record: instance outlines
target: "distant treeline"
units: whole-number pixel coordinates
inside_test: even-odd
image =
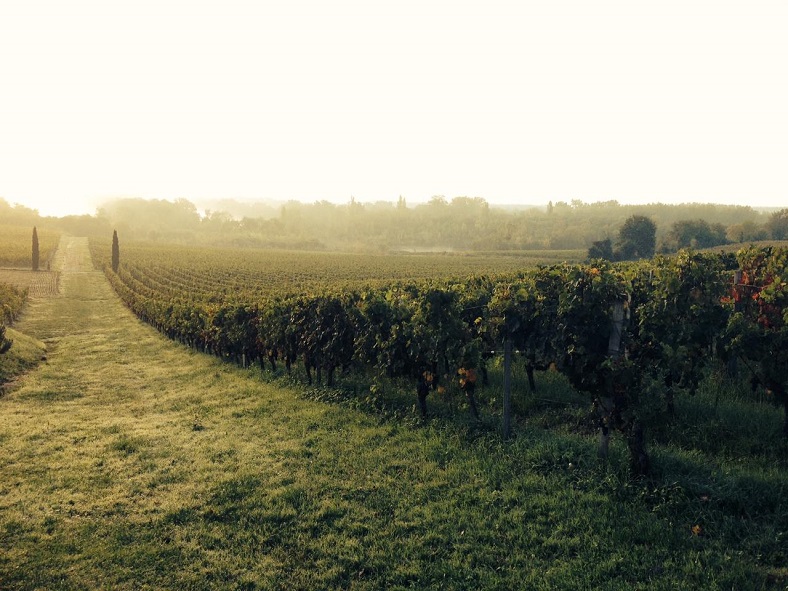
[[[346,205],[320,201],[309,204],[292,201],[274,207],[269,204],[250,205],[230,200],[219,201],[220,210],[200,212],[194,203],[184,199],[174,201],[127,198],[107,202],[92,216],[70,216],[43,220],[64,232],[80,235],[108,235],[115,229],[126,240],[149,240],[193,244],[321,250],[369,251],[453,250],[496,251],[547,249],[588,249],[595,242],[607,239],[614,241],[625,221],[632,216],[647,216],[656,225],[656,251],[669,252],[688,246],[703,248],[722,244],[788,238],[788,209],[770,213],[760,212],[751,207],[707,204],[651,205],[624,205],[611,201],[590,204],[579,201],[549,203],[544,207],[508,208],[491,205],[482,198],[436,196],[426,203],[411,206],[401,197],[398,202],[362,203],[352,199]],[[0,198],[0,219],[41,226],[42,220],[36,212],[20,206],[11,207]]]

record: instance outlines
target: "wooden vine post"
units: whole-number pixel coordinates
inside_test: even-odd
[[[503,438],[508,439],[511,432],[511,375],[512,353],[512,342],[510,338],[506,338],[504,345],[504,365],[503,369],[504,373],[503,391]]]
[[[726,370],[729,377],[734,378],[738,377],[738,361],[736,355],[731,355],[728,360]],[[743,275],[743,271],[739,269],[734,272],[732,293],[737,293],[741,286]],[[737,296],[734,300],[734,312],[739,312],[743,311],[743,304]]]
[[[604,397],[599,400],[602,414],[600,421],[600,429],[598,454],[600,458],[607,459],[609,453],[610,431],[610,427],[609,420],[613,410],[614,401],[613,398],[613,390],[614,384],[611,382],[608,389],[609,397]],[[621,353],[621,339],[623,330],[624,316],[624,306],[625,302],[619,301],[613,304],[612,313],[612,319],[608,344],[608,356],[614,360],[620,357]]]

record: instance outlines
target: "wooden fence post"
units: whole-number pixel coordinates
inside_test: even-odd
[[[624,304],[623,300],[618,302],[614,303],[612,313],[612,323],[608,346],[608,354],[611,358],[615,359],[619,357],[621,353],[620,349],[620,345],[623,328],[624,312]]]
[[[504,390],[503,397],[503,438],[508,440],[511,430],[511,372],[512,342],[508,337],[504,343],[504,382],[503,386]]]
[[[620,301],[613,304],[612,315],[612,320],[608,345],[608,356],[613,359],[620,357],[621,339],[623,330],[624,312],[624,302]],[[613,408],[612,392],[610,392],[611,396],[608,398],[604,397],[599,400],[601,416],[600,421],[598,456],[603,459],[607,459],[609,454],[610,432],[610,426],[606,420]],[[614,386],[611,382],[610,389]]]
[[[728,377],[734,379],[738,377],[738,363],[736,355],[731,355],[727,364],[726,370]],[[736,292],[742,281],[743,271],[741,269],[734,271],[733,288],[733,292]],[[739,301],[734,301],[734,312],[738,312],[742,311],[743,307],[742,303]]]

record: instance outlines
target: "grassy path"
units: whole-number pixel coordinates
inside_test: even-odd
[[[47,588],[54,584],[77,588],[99,587],[108,575],[113,588],[120,573],[112,573],[112,561],[135,550],[118,540],[106,539],[199,503],[222,481],[244,479],[252,469],[256,479],[275,489],[290,477],[284,472],[283,459],[301,434],[287,430],[289,420],[280,413],[261,422],[248,417],[267,415],[276,402],[275,397],[288,395],[252,380],[213,359],[174,345],[134,318],[113,294],[102,273],[91,268],[86,239],[64,239],[58,263],[62,267],[61,296],[34,300],[16,328],[49,344],[49,363],[21,380],[21,386],[0,402],[0,440],[3,450],[0,460],[0,513],[4,530],[1,580],[14,580],[20,587]],[[160,563],[155,555],[150,566],[161,573],[128,573],[129,581],[172,577],[176,564]],[[321,411],[313,407],[314,419],[319,422]]]
[[[419,429],[347,409],[300,399],[296,392],[261,382],[252,374],[169,342],[131,315],[111,291],[101,272],[92,269],[85,239],[64,239],[56,264],[62,271],[60,296],[34,300],[16,328],[48,343],[49,362],[21,379],[17,388],[0,400],[0,589],[401,589],[414,588],[471,589],[759,589],[768,583],[767,569],[754,564],[750,553],[728,548],[730,539],[746,536],[746,528],[718,538],[691,535],[700,501],[689,502],[675,487],[656,487],[645,501],[640,489],[627,489],[615,474],[600,472],[593,460],[593,442],[527,429],[511,445],[502,445],[494,432],[438,423]]]

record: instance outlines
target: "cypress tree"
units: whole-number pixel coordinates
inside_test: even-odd
[[[116,230],[113,231],[112,250],[112,261],[111,263],[113,272],[117,273],[119,266],[119,246],[117,232]]]
[[[32,271],[38,271],[39,269],[40,258],[39,243],[37,232],[37,228],[34,226],[32,237]]]

